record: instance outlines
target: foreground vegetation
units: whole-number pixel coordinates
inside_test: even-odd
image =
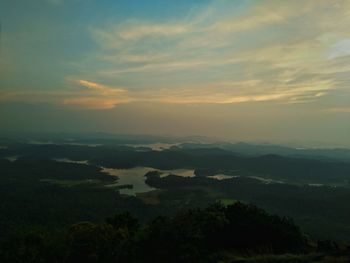
[[[180,212],[172,217],[159,216],[143,226],[130,213],[123,213],[107,219],[102,223],[80,222],[63,231],[33,231],[11,236],[2,242],[0,254],[0,262],[7,262],[92,262],[215,262],[229,258],[233,260],[237,255],[271,253],[275,254],[294,253],[301,253],[307,250],[307,240],[298,227],[289,219],[268,214],[254,206],[238,202],[232,205],[226,206],[215,204],[205,209],[192,209]]]
[[[225,206],[220,203],[216,203],[204,209],[193,209],[181,211],[173,216],[159,216],[145,224],[141,224],[134,216],[127,212],[113,216],[100,223],[95,223],[87,221],[74,224],[64,229],[54,229],[49,231],[37,230],[18,232],[9,236],[0,242],[0,262],[7,263],[69,263],[82,262],[86,263],[137,262],[179,262],[190,263],[194,262],[249,263],[269,263],[344,262],[349,262],[350,249],[338,248],[336,243],[329,241],[320,241],[316,244],[304,235],[291,219],[268,214],[263,209],[237,202],[231,205]]]

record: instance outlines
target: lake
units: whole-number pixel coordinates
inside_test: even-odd
[[[240,176],[236,176],[221,174],[217,174],[212,176],[206,176],[209,178],[217,180],[225,180],[239,177]]]
[[[151,171],[158,171],[161,173],[160,177],[165,177],[171,175],[175,175],[183,177],[195,177],[194,169],[181,169],[165,170],[161,170],[149,167],[136,167],[128,169],[117,169],[113,168],[101,167],[101,171],[112,176],[116,177],[116,181],[112,183],[105,185],[107,187],[116,188],[122,194],[130,195],[134,195],[134,196],[138,193],[143,193],[151,191],[157,189],[152,187],[151,187],[145,183],[146,178],[144,175]],[[89,165],[89,160],[73,160],[66,158],[61,158],[59,159],[53,159],[58,162],[74,163],[78,164]],[[132,185],[132,188],[118,188],[126,185]]]
[[[119,189],[120,194],[135,195],[137,193],[142,193],[151,191],[156,189],[149,186],[145,183],[146,178],[144,175],[149,172],[155,170],[154,168],[144,167],[137,167],[129,169],[119,169],[107,168],[103,167],[101,171],[110,175],[118,177],[118,180],[114,183],[106,185],[106,187],[116,187],[124,185],[133,185],[133,188],[129,188]]]

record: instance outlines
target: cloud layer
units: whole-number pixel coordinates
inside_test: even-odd
[[[90,73],[93,80],[111,83],[125,82],[129,84],[129,101],[154,101],[166,103],[232,103],[270,101],[289,103],[303,103],[315,101],[331,92],[346,88],[349,84],[349,78],[343,78],[350,71],[349,46],[350,5],[348,1],[260,1],[246,7],[238,13],[234,12],[236,6],[226,1],[214,1],[212,4],[189,16],[161,21],[130,19],[118,24],[108,23],[104,28],[90,28],[92,38],[98,45],[98,50],[89,56],[88,62],[101,64]]]
[[[227,104],[268,101],[285,104],[314,103],[340,91],[347,90],[350,82],[350,1],[311,1],[271,1],[243,2],[239,5],[236,1],[214,0],[208,5],[192,10],[181,16],[177,14],[159,19],[128,16],[115,21],[110,18],[102,23],[86,28],[93,47],[83,53],[79,60],[69,61],[72,72],[64,76],[61,88],[53,91],[39,92],[32,89],[25,91],[3,91],[2,100],[21,100],[46,101],[69,107],[88,109],[108,109],[120,104],[143,102],[149,103],[184,104]],[[55,3],[61,3],[61,0],[46,0]],[[337,108],[335,104],[329,108]]]

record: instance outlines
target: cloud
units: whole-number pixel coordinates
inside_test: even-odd
[[[95,82],[80,79],[76,80],[67,78],[67,82],[71,84],[71,88],[60,92],[35,92],[31,91],[21,92],[0,92],[1,100],[6,101],[24,101],[28,102],[41,103],[49,101],[54,104],[61,107],[68,107],[78,109],[110,109],[115,107],[120,104],[135,103],[185,104],[230,104],[254,102],[262,102],[273,101],[283,103],[300,103],[314,100],[322,96],[326,95],[329,89],[328,83],[320,83],[316,89],[313,85],[302,87],[290,85],[280,89],[266,93],[262,87],[264,84],[260,81],[255,80],[230,83],[218,83],[188,88],[153,90],[130,90],[118,87],[111,87]],[[243,86],[250,87],[247,91],[243,91],[239,88]]]
[[[331,59],[344,56],[350,55],[350,39],[343,39],[338,42],[332,45],[331,48],[330,53],[328,58]]]
[[[242,4],[242,8],[237,8],[237,2],[221,0],[215,1],[199,10],[181,16],[159,19],[143,19],[130,17],[118,22],[110,21],[102,25],[96,25],[88,30],[95,47],[88,53],[84,54],[84,60],[72,63],[78,72],[72,80],[68,80],[62,92],[55,94],[51,101],[68,107],[103,109],[112,108],[120,104],[144,102],[148,103],[221,104],[255,102],[268,102],[290,104],[311,103],[316,102],[349,87],[350,83],[350,52],[349,46],[350,1],[342,1],[330,2],[325,0],[315,1],[261,1]],[[8,99],[25,98],[23,94],[6,94]],[[43,94],[41,97],[49,100],[49,94]],[[119,83],[123,83],[123,88],[119,87]]]
[[[72,106],[76,108],[85,109],[109,109],[113,108],[117,105],[116,104],[120,103],[119,100],[114,99],[89,97],[77,97],[73,98],[69,98],[64,100],[63,103],[65,105]]]
[[[124,26],[118,33],[119,37],[126,40],[138,40],[145,37],[154,36],[169,36],[178,35],[184,33],[188,30],[186,26],[185,25],[177,24],[179,25],[173,24],[164,25],[162,24],[143,24],[141,25],[137,23],[136,25]]]
[[[181,89],[187,89],[187,98],[179,98],[175,95],[168,97],[167,101],[186,101],[190,103],[220,103],[248,101],[284,101],[288,103],[303,103],[315,101],[350,83],[341,76],[350,72],[346,36],[349,32],[346,25],[350,24],[350,4],[346,1],[339,1],[332,3],[328,1],[312,1],[294,2],[264,1],[256,2],[236,13],[235,6],[226,1],[214,1],[210,5],[202,10],[180,18],[172,18],[166,21],[157,21],[130,19],[118,24],[111,23],[103,27],[91,29],[92,37],[99,47],[99,51],[94,53],[89,64],[103,61],[102,66],[94,69],[91,76],[111,82],[121,80],[133,82],[133,90],[140,90],[139,94],[145,94],[145,100],[149,100],[146,90],[150,89],[166,100],[162,93],[163,88],[170,90],[170,94],[182,93]],[[212,93],[205,95],[206,89],[196,88],[208,82],[217,89],[207,89]],[[242,83],[240,87],[236,85],[230,89],[219,84],[223,82]],[[259,80],[259,85],[247,85],[243,84],[253,79]]]
[[[254,30],[258,28],[264,27],[275,24],[280,23],[285,20],[290,16],[290,12],[286,12],[284,7],[282,11],[281,8],[286,6],[284,3],[281,7],[277,2],[272,10],[270,5],[265,3],[264,5],[259,5],[256,7],[249,10],[249,12],[235,18],[231,18],[220,21],[220,20],[209,29],[213,31],[218,31],[221,33],[235,33],[245,31]],[[276,8],[277,5],[280,8]]]
[[[323,110],[326,112],[333,113],[350,113],[350,107],[337,107],[335,108],[331,108]]]
[[[253,102],[259,102],[274,101],[284,103],[298,103],[309,102],[326,95],[330,88],[328,81],[320,82],[316,85],[305,86],[301,86],[293,84],[287,84],[283,87],[267,93],[262,86],[267,85],[259,81],[247,81],[231,83],[219,83],[189,88],[188,87],[173,89],[165,89],[153,91],[151,90],[128,90],[108,87],[98,83],[82,80],[75,82],[97,93],[85,93],[76,97],[65,99],[63,104],[70,105],[74,105],[81,108],[103,109],[112,108],[119,104],[140,102],[145,103],[187,104],[229,104]],[[239,88],[243,86],[251,88],[244,92]]]
[[[107,86],[97,83],[85,80],[79,80],[75,81],[72,81],[79,85],[79,86],[87,88],[92,91],[96,91],[99,94],[103,95],[107,95],[118,94],[126,91],[125,89],[121,88],[111,87]]]
[[[60,91],[53,91],[39,92],[31,90],[25,91],[0,91],[0,101],[7,101],[13,102],[17,101],[21,102],[38,103],[46,103],[48,102],[59,107],[68,107],[78,109],[107,109],[114,108],[116,105],[130,102],[133,100],[128,95],[125,89],[117,87],[112,87],[85,80],[76,80],[67,78],[66,83],[70,87]]]
[[[85,80],[67,80],[76,86],[84,88],[78,92],[75,89],[68,94],[63,100],[63,104],[66,105],[84,109],[109,109],[114,107],[118,104],[127,103],[131,101],[131,98],[129,98],[125,89],[117,87],[111,87],[94,82],[89,81]]]

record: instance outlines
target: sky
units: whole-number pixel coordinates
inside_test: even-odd
[[[131,134],[175,135],[179,136],[200,135],[239,141],[261,141],[275,143],[298,142],[302,143],[350,147],[350,1],[315,0],[275,1],[240,0],[52,0],[0,0],[1,39],[0,44],[0,131],[90,132],[96,131]]]

